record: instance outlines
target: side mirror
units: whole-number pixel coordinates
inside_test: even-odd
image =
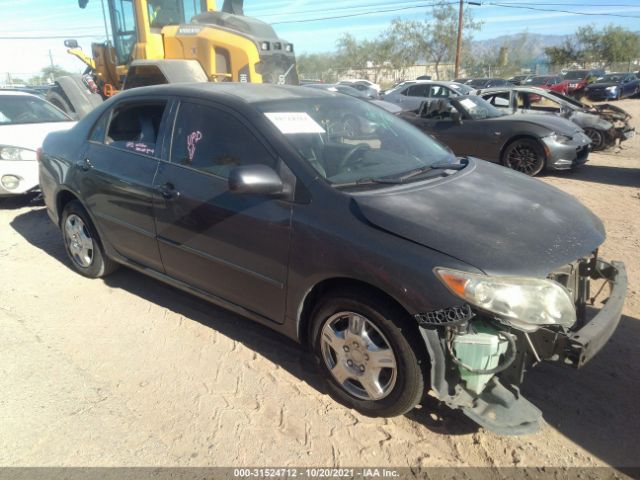
[[[458,125],[462,125],[462,120],[460,112],[456,110],[453,110],[451,113],[451,117],[454,123]]]
[[[229,191],[233,193],[242,194],[276,195],[282,193],[284,189],[284,185],[280,177],[272,168],[265,165],[256,164],[237,167],[231,171],[228,180]]]
[[[67,48],[74,49],[79,47],[77,40],[73,39],[68,39],[64,41],[64,44]]]

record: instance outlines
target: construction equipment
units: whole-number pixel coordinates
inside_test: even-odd
[[[279,38],[271,26],[257,19],[244,16],[242,0],[225,0],[221,11],[216,10],[215,0],[102,0],[106,31],[108,18],[111,26],[109,39],[103,43],[92,43],[92,56],[85,55],[75,40],[65,40],[68,51],[87,65],[83,83],[86,88],[84,93],[93,92],[107,98],[123,88],[156,83],[170,83],[174,81],[165,72],[182,72],[172,76],[182,81],[228,81],[260,83],[298,84],[294,50],[292,43]],[[81,112],[76,112],[69,97],[74,93],[65,91],[65,85],[58,84],[51,92],[50,101],[70,113],[82,116]],[[85,8],[89,0],[79,0],[79,7]]]

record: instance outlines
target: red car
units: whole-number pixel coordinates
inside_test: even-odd
[[[578,97],[583,95],[585,87],[596,79],[604,75],[604,70],[592,69],[590,70],[571,70],[566,72],[563,76],[562,84],[566,89],[566,95],[576,96]]]
[[[562,77],[558,75],[550,75],[546,76],[536,76],[530,77],[523,82],[523,86],[529,86],[541,88],[547,90],[551,90],[566,95],[568,87],[563,81]]]

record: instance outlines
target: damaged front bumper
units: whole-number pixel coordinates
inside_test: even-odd
[[[457,307],[424,315],[416,315],[431,361],[431,385],[436,397],[452,408],[460,409],[478,424],[497,433],[507,435],[517,435],[536,432],[542,425],[542,412],[521,395],[518,385],[522,382],[526,368],[542,361],[561,361],[579,369],[597,354],[612,336],[619,323],[627,287],[627,280],[624,264],[620,262],[607,263],[594,257],[571,265],[572,271],[567,276],[567,286],[574,293],[578,319],[572,330],[565,332],[544,327],[532,333],[518,331],[473,310],[469,306]],[[480,392],[476,393],[465,381],[460,362],[453,359],[449,340],[453,331],[460,331],[477,320],[493,322],[514,339],[515,352],[511,352],[513,359],[508,368],[493,375]],[[600,291],[608,284],[611,292],[599,312],[588,321],[586,305],[590,294],[589,289],[591,280],[604,282]]]

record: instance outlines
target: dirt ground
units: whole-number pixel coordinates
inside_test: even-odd
[[[560,365],[543,365],[528,373],[523,394],[541,409],[548,424],[537,434],[519,437],[502,437],[480,429],[462,415],[427,404],[404,417],[372,420],[333,402],[325,393],[310,363],[297,345],[264,328],[125,268],[104,280],[88,280],[73,272],[66,257],[60,235],[41,206],[18,200],[4,201],[0,207],[0,466],[544,466],[639,465],[640,407],[640,136],[634,137],[617,153],[592,154],[589,164],[573,172],[543,175],[540,179],[575,195],[605,221],[608,236],[600,254],[627,263],[629,290],[621,326],[603,351],[580,372]],[[633,114],[636,128],[640,131],[640,100],[624,100],[618,104]]]

